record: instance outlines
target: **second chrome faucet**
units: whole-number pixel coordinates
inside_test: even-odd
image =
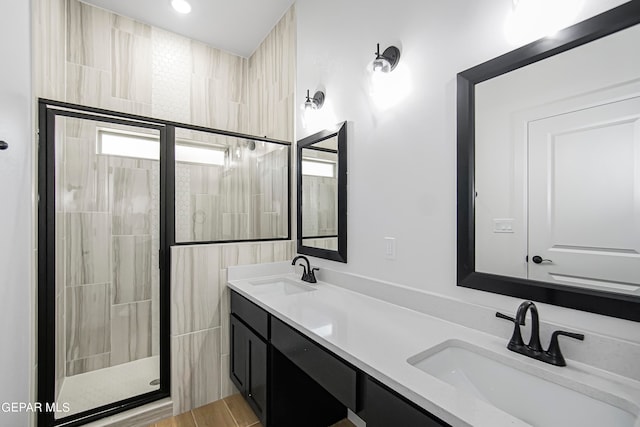
[[[544,351],[540,343],[539,330],[539,320],[537,308],[533,302],[529,301],[525,301],[518,307],[515,318],[496,312],[496,317],[508,320],[514,323],[514,330],[507,347],[510,350],[547,363],[558,366],[566,366],[566,362],[560,350],[558,339],[560,335],[569,337],[580,340],[584,340],[584,335],[565,331],[557,331],[553,332],[548,350]],[[520,326],[525,324],[526,312],[531,311],[532,326],[531,327],[531,337],[528,344],[524,344],[521,333]]]

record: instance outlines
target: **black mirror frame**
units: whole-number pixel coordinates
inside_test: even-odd
[[[640,1],[634,0],[565,29],[552,38],[544,38],[462,72],[457,75],[457,285],[464,287],[496,293],[634,321],[640,321],[640,297],[587,289],[484,273],[475,272],[475,130],[474,124],[475,90],[476,84],[563,52],[640,23]]]
[[[304,138],[297,142],[297,253],[345,263],[347,262],[347,121],[335,125],[337,126],[333,129],[324,130]],[[334,250],[312,247],[303,245],[302,230],[302,149],[337,135],[338,141],[338,162],[337,177],[338,201],[337,205],[338,211],[338,251]]]

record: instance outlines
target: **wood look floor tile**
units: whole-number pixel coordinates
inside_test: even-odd
[[[192,410],[193,416],[195,420],[197,427],[238,427],[226,404],[221,400],[217,401]]]
[[[227,405],[232,415],[239,427],[247,427],[252,426],[259,421],[255,414],[240,394],[235,394],[224,399],[224,401]]]
[[[336,423],[329,427],[355,427],[355,426],[352,422],[345,418],[337,423]]]
[[[196,425],[191,412],[187,412],[182,414],[169,418],[163,420],[155,424],[155,427],[196,427]]]

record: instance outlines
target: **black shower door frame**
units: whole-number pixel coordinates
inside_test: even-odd
[[[169,251],[174,239],[174,172],[174,145],[169,141],[174,141],[174,127],[147,118],[77,105],[40,99],[38,106],[38,234],[37,325],[38,329],[37,344],[38,367],[37,372],[37,399],[41,408],[36,416],[38,427],[63,426],[68,427],[81,425],[170,396],[170,313],[169,296],[170,262]],[[55,274],[55,125],[56,117],[68,117],[156,130],[160,133],[160,156],[159,267],[159,328],[160,386],[158,390],[142,394],[65,417],[56,419],[55,412],[50,410],[61,405],[55,401]]]

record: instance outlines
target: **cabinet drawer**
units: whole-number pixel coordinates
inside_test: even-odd
[[[272,316],[271,329],[271,344],[343,404],[352,410],[356,410],[357,373],[355,369],[295,330],[276,318]]]
[[[235,314],[240,318],[259,335],[266,340],[268,340],[269,316],[267,312],[233,290],[231,292],[231,313]]]
[[[450,426],[429,413],[409,402],[399,395],[374,381],[367,377],[366,386],[363,418],[368,427],[393,427],[397,426],[410,427],[443,427]]]

